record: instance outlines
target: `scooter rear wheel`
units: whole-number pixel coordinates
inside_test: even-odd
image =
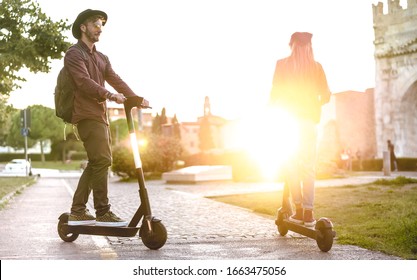
[[[159,248],[163,247],[166,242],[167,238],[167,232],[165,226],[159,221],[151,221],[152,231],[149,230],[149,227],[146,221],[144,221],[141,227],[139,232],[139,236],[140,236],[144,245],[150,249],[155,250],[159,249]]]
[[[320,234],[317,236],[316,241],[318,246],[321,251],[326,252],[327,252],[332,248],[334,235],[332,228],[322,228],[318,231],[320,231]]]

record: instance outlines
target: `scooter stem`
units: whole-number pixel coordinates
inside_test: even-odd
[[[129,225],[130,226],[136,223],[137,224],[143,215],[148,222],[149,223],[151,221],[152,217],[150,205],[145,183],[142,167],[142,163],[140,157],[139,150],[134,124],[132,113],[132,109],[136,107],[140,109],[143,108],[151,108],[149,107],[145,107],[141,105],[143,100],[144,99],[138,96],[128,97],[124,104],[130,139],[133,154],[138,182],[139,186],[139,192],[141,203],[141,205]]]

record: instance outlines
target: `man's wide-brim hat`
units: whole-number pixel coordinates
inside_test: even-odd
[[[300,46],[304,46],[311,42],[312,36],[313,36],[311,33],[307,32],[296,32],[292,34],[289,45],[291,46],[294,44],[296,44]]]
[[[104,18],[103,25],[104,26],[107,21],[107,15],[105,12],[98,10],[87,9],[80,13],[77,17],[73,24],[72,28],[72,32],[73,36],[77,39],[81,39],[81,34],[80,25],[84,23],[86,19],[90,18],[89,17],[98,15],[103,17]]]

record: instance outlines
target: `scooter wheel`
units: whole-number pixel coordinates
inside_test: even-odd
[[[321,251],[326,252],[328,252],[332,247],[333,243],[334,233],[332,229],[330,228],[322,228],[321,230],[320,228],[320,233],[317,237],[316,240],[317,244]]]
[[[63,224],[64,226],[64,221],[61,220],[60,219],[57,227],[58,233],[61,239],[66,242],[72,242],[76,240],[78,238],[79,234],[73,233],[69,233],[66,231],[64,229]]]
[[[159,220],[154,222],[154,220],[151,222],[152,230],[151,232],[146,221],[144,222],[143,223],[141,227],[139,232],[139,236],[140,236],[144,245],[150,249],[155,250],[159,249],[159,248],[163,247],[166,242],[167,238],[167,232],[165,227]]]
[[[288,219],[288,215],[289,216],[287,212],[281,209],[279,209],[277,213],[277,218],[275,222],[275,223],[277,226],[278,231],[281,236],[285,236],[288,232],[288,229],[286,225],[285,227],[284,219]]]

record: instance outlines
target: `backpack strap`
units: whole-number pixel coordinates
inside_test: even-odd
[[[77,140],[79,141],[80,139],[77,126],[76,124],[72,124],[73,134],[75,135],[76,139]],[[64,122],[64,133],[63,138],[65,142],[67,140],[66,133],[67,122]]]

